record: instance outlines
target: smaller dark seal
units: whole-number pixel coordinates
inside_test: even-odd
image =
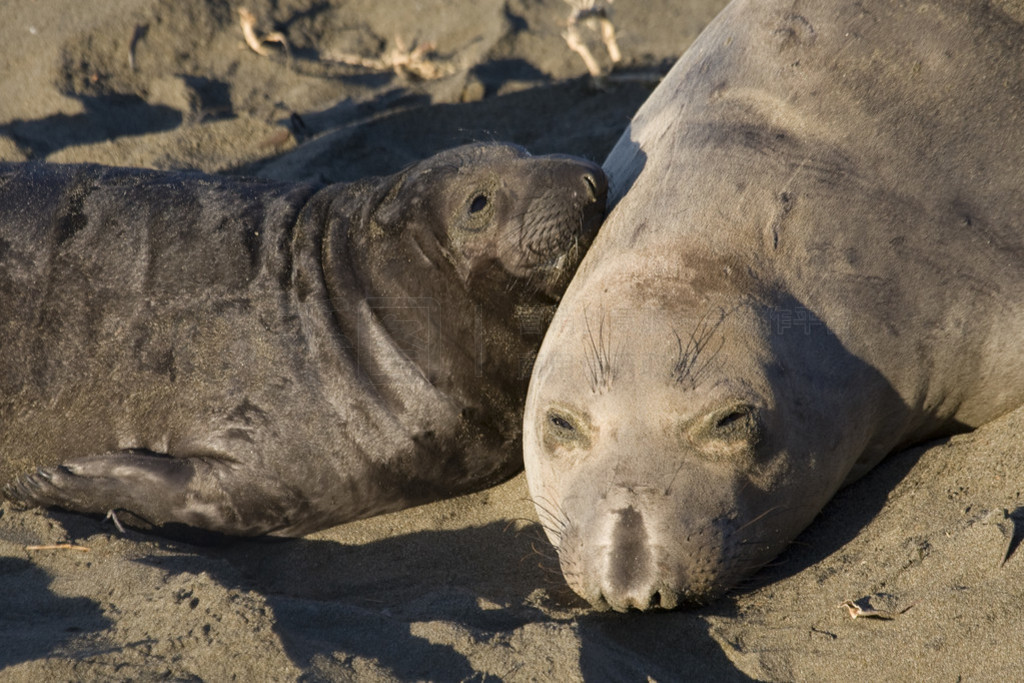
[[[4,495],[17,502],[103,515],[112,510],[134,525],[190,537],[198,529],[232,535],[293,535],[494,485],[521,469],[520,425],[528,371],[546,321],[530,320],[558,299],[603,217],[606,182],[599,166],[566,156],[531,157],[518,147],[482,143],[446,151],[391,176],[323,187],[93,166],[0,165],[0,476],[4,481],[32,466],[40,469],[6,484]]]

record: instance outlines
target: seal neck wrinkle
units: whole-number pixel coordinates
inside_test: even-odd
[[[340,195],[345,196],[352,190],[347,186],[332,186],[321,190],[309,200],[300,213],[292,238],[292,270],[291,295],[295,304],[310,371],[316,374],[308,379],[320,383],[324,398],[339,415],[348,411],[347,388],[359,379],[350,338],[351,328],[344,322],[352,316],[345,311],[352,304],[339,290],[338,278],[329,274],[347,261],[347,254],[329,253],[329,242],[339,241],[326,239],[330,229],[339,229],[336,224],[340,222],[334,209]]]
[[[443,403],[504,414],[509,410],[509,391],[520,404],[525,395],[527,374],[522,365],[535,341],[518,334],[517,308],[524,299],[534,300],[533,291],[507,277],[498,263],[490,263],[479,278],[462,278],[448,244],[415,212],[400,214],[385,208],[394,190],[383,188],[369,201],[360,201],[367,208],[354,220],[350,211],[332,209],[322,248],[326,292],[335,301],[334,312],[340,330],[353,346],[354,360],[360,371],[367,374],[390,405],[404,412],[410,404],[421,407],[426,402],[409,397],[409,389],[417,385]],[[520,430],[516,419],[515,427],[507,426],[498,429],[504,434]]]
[[[312,322],[320,335],[330,334],[335,363],[342,367],[332,375],[351,377],[374,399],[379,418],[402,426],[394,431],[414,436],[406,447],[421,454],[407,463],[409,472],[441,465],[466,471],[467,482],[482,477],[502,479],[510,474],[500,467],[496,475],[477,451],[484,444],[495,450],[519,436],[521,412],[511,407],[512,400],[521,404],[526,385],[525,374],[513,400],[498,382],[507,374],[502,353],[488,351],[511,323],[502,323],[496,332],[489,312],[476,305],[442,253],[434,235],[422,232],[418,224],[402,217],[379,221],[375,211],[392,190],[369,186],[370,196],[360,182],[329,200],[309,234],[308,254],[320,257],[305,265],[318,276],[319,295],[326,305],[306,299],[307,309],[318,319]],[[509,414],[516,418],[507,420],[483,419],[488,416]],[[333,399],[343,404],[344,394],[334,394]]]

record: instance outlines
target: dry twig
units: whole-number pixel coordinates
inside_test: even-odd
[[[589,49],[581,38],[579,26],[597,23],[605,47],[613,64],[621,61],[621,52],[617,43],[614,25],[609,17],[609,5],[615,0],[565,0],[572,8],[568,21],[566,32],[562,34],[569,48],[580,55],[593,78],[603,76],[603,71]]]
[[[240,24],[245,42],[253,51],[262,56],[270,56],[272,53],[262,46],[266,43],[274,42],[280,43],[287,54],[288,46],[286,38],[281,32],[275,31],[259,36],[255,30],[256,18],[248,9],[243,7],[238,9]]]
[[[323,55],[328,60],[348,65],[361,67],[376,71],[393,71],[400,77],[412,76],[424,80],[433,80],[441,78],[454,72],[454,66],[449,62],[433,58],[434,44],[430,43],[408,45],[401,37],[396,35],[393,42],[393,47],[380,57],[364,57],[353,53],[335,52],[328,52]]]
[[[147,35],[149,28],[148,24],[136,24],[134,28],[132,36],[129,43],[128,54],[128,59],[129,67],[132,71],[136,71],[135,53],[138,43]]]
[[[38,551],[61,550],[70,550],[88,552],[91,550],[89,547],[77,545],[72,543],[59,543],[61,544],[41,545],[33,545],[25,546],[25,551]]]
[[[854,601],[850,599],[840,603],[839,607],[845,607],[848,611],[852,619],[865,618],[872,618],[886,620],[891,620],[904,613],[914,606],[912,604],[900,609],[896,608],[891,596],[877,595],[867,596]],[[893,609],[880,609],[875,607],[872,603],[873,598],[886,602]]]
[[[110,520],[114,524],[116,528],[122,535],[126,535],[126,530],[116,515],[115,510],[111,509],[107,513],[104,520]]]

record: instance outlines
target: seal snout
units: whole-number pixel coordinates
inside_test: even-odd
[[[573,156],[562,154],[553,154],[543,157],[554,165],[549,167],[559,173],[565,170],[572,174],[578,174],[581,169],[583,174],[577,175],[582,179],[585,196],[589,201],[599,203],[603,209],[607,197],[608,187],[608,178],[601,166],[588,160]]]
[[[615,512],[617,518],[612,529],[612,543],[608,553],[606,569],[604,593],[605,600],[616,610],[624,610],[631,607],[643,610],[649,608],[654,596],[649,588],[653,571],[653,558],[643,516],[634,506],[630,505]]]
[[[659,556],[662,551],[650,532],[644,513],[631,503],[611,513],[615,519],[610,530],[610,543],[604,555],[603,567],[593,592],[587,599],[596,606],[604,605],[622,613],[631,609],[644,611],[654,609],[674,609],[679,602],[679,591],[674,588],[671,578],[665,575],[665,569]]]
[[[612,609],[619,612],[675,609],[682,604],[702,604],[716,596],[730,576],[731,555],[726,524],[692,524],[672,506],[663,489],[648,486],[622,485],[610,489],[603,499],[609,504],[590,521],[573,528],[572,534],[581,538],[562,539],[559,550],[565,575],[571,587],[598,609]]]
[[[603,219],[606,208],[609,186],[608,177],[599,165],[581,158],[564,155],[554,154],[546,157],[552,165],[548,166],[552,174],[548,179],[549,187],[564,187],[571,190],[575,196],[577,209],[582,208],[584,212],[584,232],[588,232],[598,226]]]

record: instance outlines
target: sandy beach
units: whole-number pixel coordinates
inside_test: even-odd
[[[627,681],[1016,680],[1024,667],[1024,550],[1024,458],[1021,454],[1022,409],[976,431],[891,456],[864,479],[842,491],[778,561],[733,593],[703,608],[643,614],[595,613],[566,587],[536,518],[522,475],[489,491],[330,529],[301,539],[198,546],[117,529],[109,522],[64,513],[0,508],[0,681],[245,680],[290,681]],[[623,58],[611,77],[596,83],[562,37],[570,7],[561,0],[295,0],[236,2],[213,0],[6,0],[0,14],[0,160],[98,163],[332,182],[391,172],[442,149],[475,140],[510,140],[538,153],[564,152],[601,162],[660,77],[725,3],[721,0],[617,0],[612,7]],[[238,9],[250,10],[263,55],[245,44]],[[596,32],[583,33],[603,68],[611,67]],[[842,603],[848,600],[880,614],[854,619]]]

